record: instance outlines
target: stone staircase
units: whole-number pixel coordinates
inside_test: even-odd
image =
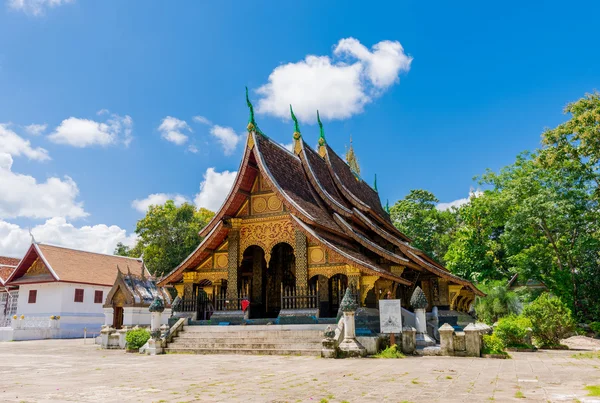
[[[327,325],[258,325],[236,326],[190,326],[186,325],[166,348],[166,353],[215,354],[279,355],[289,355],[320,356],[322,347],[323,333]]]

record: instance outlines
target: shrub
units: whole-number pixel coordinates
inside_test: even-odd
[[[509,290],[508,285],[504,282],[494,282],[481,288],[487,295],[484,297],[477,297],[474,305],[474,309],[479,320],[491,325],[501,317],[511,314],[518,314],[520,310],[520,302],[516,293]]]
[[[150,332],[146,329],[137,329],[128,331],[126,335],[127,349],[132,350],[137,350],[143,346],[150,338],[151,336]]]
[[[529,305],[524,308],[523,316],[531,320],[533,335],[538,343],[542,346],[551,346],[558,345],[561,339],[565,338],[575,330],[575,323],[570,310],[558,297],[551,296],[545,292]]]
[[[405,358],[404,354],[397,350],[397,345],[395,344],[374,355],[375,358]]]
[[[505,346],[503,342],[495,333],[491,335],[483,335],[483,348],[482,350],[483,354],[503,354],[501,355],[508,354],[504,350]]]
[[[502,341],[506,347],[522,347],[526,345],[528,346],[528,342],[527,338],[528,330],[532,325],[531,321],[527,318],[523,316],[510,315],[499,320],[495,329],[494,332]]]
[[[593,322],[589,325],[592,331],[597,334],[600,335],[600,322]]]

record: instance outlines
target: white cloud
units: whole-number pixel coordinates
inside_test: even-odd
[[[177,145],[182,145],[187,142],[188,136],[183,133],[185,131],[192,131],[188,124],[184,121],[170,116],[166,116],[163,120],[158,128],[161,133],[161,137],[168,141],[176,144]]]
[[[8,124],[0,124],[0,150],[2,153],[6,153],[13,156],[25,156],[33,160],[43,161],[51,159],[50,158],[46,149],[40,148],[33,148],[29,140],[24,139],[8,128]],[[12,166],[12,159],[11,164]]]
[[[218,172],[212,167],[206,170],[203,181],[200,185],[200,190],[198,194],[196,194],[194,201],[197,207],[203,207],[216,212],[220,207],[229,193],[237,175],[236,171],[231,172],[229,171]]]
[[[471,198],[479,197],[484,193],[479,190],[475,190],[471,189],[469,193],[469,197],[465,198],[458,199],[450,202],[442,203],[438,203],[436,207],[438,211],[443,211],[450,210],[454,208],[458,209],[460,207],[470,202]]]
[[[167,200],[174,200],[175,205],[179,206],[184,203],[189,201],[185,196],[178,194],[156,193],[150,195],[143,199],[137,199],[132,202],[132,207],[138,211],[142,213],[146,213],[148,209],[151,205],[160,205],[164,204]]]
[[[218,125],[214,125],[210,130],[210,134],[217,138],[221,144],[223,148],[225,155],[231,155],[235,149],[237,145],[241,139],[241,135],[239,137],[231,127],[223,127]]]
[[[89,226],[75,227],[63,217],[54,217],[30,229],[37,242],[43,242],[100,253],[113,253],[117,243],[121,242],[128,246],[134,246],[136,239],[135,234],[127,234],[126,230],[114,225],[108,226],[104,224]],[[0,255],[5,255],[19,257],[23,256],[30,244],[31,239],[29,234],[29,230],[8,222],[0,220]]]
[[[38,16],[43,15],[46,9],[49,8],[55,7],[73,2],[73,0],[8,0],[8,6],[16,10],[19,10],[31,15]]]
[[[93,146],[107,146],[122,143],[127,147],[132,139],[132,131],[133,121],[131,117],[127,115],[123,117],[116,114],[110,114],[109,118],[104,122],[98,122],[93,120],[70,117],[62,121],[52,134],[47,137],[55,143],[69,145],[81,148]],[[108,115],[108,110],[101,110],[97,115]]]
[[[282,146],[291,152],[293,152],[293,141],[292,143],[288,143],[288,144],[281,143]]]
[[[203,116],[197,115],[199,116],[195,116],[192,118],[194,122],[195,122],[207,125],[212,125],[212,123],[210,120]]]
[[[295,114],[300,120],[311,123],[316,121],[316,109],[320,111],[321,117],[329,119],[344,119],[361,112],[365,105],[381,94],[399,80],[399,73],[409,71],[412,57],[406,55],[400,43],[396,41],[383,41],[376,44],[370,50],[353,38],[346,38],[339,41],[334,50],[334,57],[309,55],[299,62],[285,64],[277,67],[271,72],[267,83],[258,88],[257,92],[261,97],[258,103],[257,111],[286,119],[290,118],[289,105],[293,105]]]
[[[12,157],[6,153],[0,153],[0,219],[5,218],[27,217],[32,218],[46,218],[60,216],[74,218],[87,216],[82,203],[76,201],[79,191],[76,183],[67,175],[63,178],[51,177],[42,183],[38,183],[33,177],[12,172]]]
[[[43,123],[45,124],[31,124],[24,127],[25,131],[29,134],[35,136],[41,135],[47,128],[47,124]]]
[[[199,149],[194,145],[189,145],[188,147],[188,151],[193,153],[195,154],[199,152]]]

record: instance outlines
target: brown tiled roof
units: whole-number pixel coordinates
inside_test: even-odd
[[[19,263],[21,259],[17,258],[8,257],[2,256],[0,256],[0,266],[17,266]]]
[[[142,260],[131,258],[97,253],[40,243],[41,244],[33,244],[11,277],[9,283],[17,284],[23,282],[20,278],[27,270],[39,255],[50,272],[49,280],[53,277],[55,281],[82,283],[112,286],[117,276],[118,271],[117,266],[125,272],[129,270],[134,273],[141,273],[143,266]]]
[[[15,269],[15,267],[10,266],[6,266],[0,265],[0,285],[4,285],[6,281],[10,275]]]

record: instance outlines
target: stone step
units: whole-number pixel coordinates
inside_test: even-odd
[[[240,348],[242,349],[234,348],[172,348],[170,347],[165,349],[166,353],[177,354],[229,354],[252,355],[287,355],[310,356],[320,356],[322,350],[318,349],[256,349]]]
[[[199,343],[180,340],[177,340],[169,344],[169,348],[190,348],[213,349],[219,349],[223,348],[232,349],[256,349],[260,350],[265,349],[288,350],[319,349],[321,348],[321,343],[278,343],[268,342],[264,343],[242,342],[215,343],[205,342]]]
[[[179,333],[182,335],[189,335],[189,337],[241,337],[239,338],[251,337],[286,338],[311,338],[315,339],[324,337],[324,333],[321,331],[300,331],[296,332],[292,331],[272,331],[274,332],[260,331],[257,332],[253,331],[246,332],[242,331],[220,332],[202,332],[192,331],[185,327],[182,332]]]
[[[203,341],[221,342],[238,341],[268,341],[293,342],[297,341],[304,342],[321,342],[325,336],[320,336],[316,337],[312,336],[311,337],[295,336],[280,337],[274,336],[257,336],[253,335],[243,336],[237,336],[221,335],[217,334],[213,335],[200,334],[191,334],[183,332],[176,337],[180,339]]]
[[[214,325],[206,326],[196,326],[184,325],[184,330],[192,332],[220,332],[228,333],[233,332],[307,332],[318,332],[322,333],[328,326],[323,324],[317,325],[312,325],[240,325],[218,326]]]

